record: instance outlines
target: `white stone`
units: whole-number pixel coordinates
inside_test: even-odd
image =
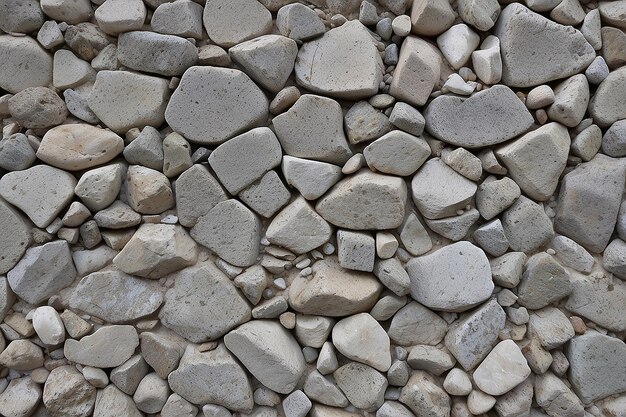
[[[57,345],[61,343],[65,340],[65,328],[61,318],[54,308],[47,306],[43,306],[37,308],[33,314],[32,319],[34,329],[41,341],[48,345]]]
[[[339,352],[348,358],[365,364],[373,367],[385,373],[391,365],[390,344],[389,337],[379,323],[370,315],[366,313],[362,313],[340,320],[333,328],[332,335],[333,343]]]
[[[142,0],[106,0],[96,9],[95,18],[101,30],[110,35],[117,35],[123,32],[127,32],[141,29],[146,18],[147,10]]]
[[[325,162],[303,159],[285,155],[282,159],[281,169],[287,183],[298,190],[303,197],[308,200],[315,200],[320,197],[337,182],[343,177],[340,166],[330,164]],[[242,151],[238,149],[238,155]]]
[[[443,54],[447,61],[451,64],[454,69],[458,69],[465,65],[472,53],[478,46],[480,42],[480,37],[474,31],[464,24],[458,24],[453,26],[437,38],[437,45]]]
[[[476,370],[473,375],[474,382],[485,393],[496,396],[501,395],[506,393],[521,383],[530,375],[531,371],[519,347],[511,340],[506,340],[499,343],[489,354],[483,361]]]
[[[33,39],[27,36],[18,37],[14,37],[10,35],[0,35],[0,62],[4,62],[0,70],[0,88],[10,93],[16,94],[29,87],[46,86],[52,82],[53,68],[53,61],[52,56]]]

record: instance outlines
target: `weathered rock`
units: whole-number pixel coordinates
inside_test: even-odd
[[[366,313],[361,313],[346,318],[339,321],[333,328],[332,334],[333,342],[338,351],[348,358],[365,364],[373,367],[383,372],[387,371],[391,365],[391,361],[389,337],[377,321],[370,315]]]
[[[163,169],[163,162],[164,158],[163,147],[163,141],[158,130],[151,126],[145,126],[142,131],[137,138],[136,138],[124,148],[123,153],[125,160],[131,164],[142,165],[148,168],[160,171]]]
[[[25,301],[32,304],[39,304],[71,284],[76,276],[76,271],[67,242],[63,240],[57,240],[37,247],[30,248],[14,268],[7,273],[7,278],[10,286],[14,293]]]
[[[188,227],[192,227],[197,223],[198,219],[207,213],[218,203],[227,199],[227,195],[220,184],[204,165],[196,164],[182,173],[176,180],[176,200],[177,214],[181,225]]]
[[[268,172],[259,180],[249,186],[239,194],[239,198],[257,213],[266,218],[272,217],[276,212],[287,204],[291,198],[291,194],[275,171],[273,170]]]
[[[543,347],[548,350],[552,350],[564,344],[574,336],[574,328],[565,314],[558,309],[549,307],[534,312],[530,315],[528,325],[528,334],[538,339]]]
[[[546,214],[542,206],[529,199],[524,196],[520,196],[503,214],[501,218],[503,228],[511,249],[515,251],[526,252],[530,252],[540,247],[548,242],[553,236],[554,232],[551,220]]]
[[[292,39],[305,41],[315,37],[324,33],[326,29],[322,21],[313,10],[303,5],[298,3],[284,5],[278,11],[276,18],[276,27],[283,36],[287,36]]]
[[[168,381],[172,390],[192,403],[199,405],[209,403],[223,406],[235,411],[248,412],[252,410],[253,404],[252,389],[245,371],[222,343],[214,350],[206,352],[199,352],[190,346],[185,352],[177,369],[169,375]]]
[[[431,151],[426,141],[422,139],[400,131],[393,131],[381,137],[367,146],[363,151],[363,154],[369,167],[377,171],[384,173],[401,176],[407,176],[413,174],[426,160],[430,155]]]
[[[176,90],[172,95],[165,112],[165,119],[172,129],[182,135],[188,140],[202,144],[218,144],[242,132],[266,122],[269,103],[265,95],[247,75],[239,70],[213,67],[208,66],[204,67],[194,66],[185,71]],[[206,6],[204,11],[206,16],[211,7]],[[212,0],[211,6],[222,1]],[[211,113],[210,119],[204,116]],[[224,7],[231,11],[232,7]]]
[[[411,280],[411,295],[417,301],[432,309],[446,311],[464,311],[487,299],[491,294],[494,287],[487,257],[482,250],[468,242],[459,242],[445,247],[430,254],[415,258],[408,262],[406,268]],[[472,271],[471,277],[465,276],[468,270]]]
[[[341,367],[333,373],[336,383],[346,395],[351,404],[360,409],[373,411],[378,409],[384,401],[384,394],[388,384],[387,379],[379,372],[369,366],[354,362],[351,362]]]
[[[64,346],[64,353],[66,358],[70,361],[84,365],[102,368],[110,368],[115,367],[123,363],[132,356],[139,343],[137,332],[134,327],[127,325],[112,325],[110,326],[103,326],[92,334],[84,337],[79,341],[72,339],[67,339]],[[110,346],[116,346],[116,349],[110,349]]]
[[[133,397],[133,399],[139,410],[149,414],[154,414],[160,412],[165,404],[170,392],[167,382],[159,377],[156,373],[150,373],[142,379]]]
[[[544,252],[541,252],[529,258],[526,264],[524,274],[518,288],[518,298],[517,302],[521,305],[531,309],[540,309],[568,295],[572,290],[572,285],[569,280],[569,274],[552,256]]]
[[[570,342],[565,352],[570,365],[568,374],[572,387],[583,403],[587,404],[614,394],[626,391],[626,344],[619,339],[588,330],[584,335],[574,337]]]
[[[509,87],[499,85],[474,94],[470,97],[465,99],[457,96],[445,95],[435,98],[427,107],[424,113],[427,131],[434,136],[446,142],[459,146],[473,148],[497,144],[510,139],[528,130],[533,123],[533,118],[524,105]]]
[[[300,313],[337,317],[349,315],[368,310],[375,304],[382,289],[382,285],[372,274],[368,273],[345,270],[339,266],[337,258],[333,257],[327,257],[322,260],[315,262],[312,267],[312,275],[308,277],[298,276],[292,283],[289,289],[289,303],[292,308]]]
[[[48,345],[57,345],[61,343],[65,340],[65,328],[62,319],[55,309],[49,306],[42,306],[35,309],[32,318],[33,328],[42,342]]]
[[[478,367],[473,375],[474,381],[478,387],[484,392],[491,395],[501,395],[508,392],[526,379],[530,375],[531,371],[519,347],[511,340],[506,340],[499,343],[489,354]]]
[[[46,381],[43,392],[43,402],[47,410],[52,417],[58,416],[69,417],[79,417],[90,414],[93,409],[96,398],[96,388],[86,381],[82,374],[73,366],[62,366],[52,370]]]
[[[219,203],[206,214],[199,218],[197,223],[191,230],[190,234],[197,242],[213,251],[224,260],[236,266],[249,266],[255,263],[259,253],[261,227],[259,218],[238,200],[230,199]]]
[[[559,178],[566,164],[570,146],[569,134],[564,126],[558,123],[549,123],[496,150],[496,154],[502,161],[508,170],[510,175],[525,194],[538,201],[545,201],[553,194],[557,187]]]
[[[377,174],[367,170],[363,170],[339,182],[317,203],[316,210],[325,220],[337,226],[356,230],[373,229],[377,230],[394,228],[400,226],[404,217],[404,213],[407,195],[405,182],[398,178]],[[383,218],[378,214],[382,212],[387,213]],[[354,210],[358,207],[358,211]]]
[[[448,1],[442,0],[419,0],[413,3],[411,13],[412,33],[419,35],[432,36],[440,34],[452,26],[455,19],[455,15]]]
[[[297,342],[290,333],[277,322],[264,320],[255,320],[244,324],[224,336],[224,344],[263,385],[279,393],[286,394],[292,392],[305,370],[305,361],[299,346]]]
[[[6,416],[26,417],[32,415],[40,403],[42,395],[42,391],[39,385],[33,382],[31,378],[27,377],[17,378],[10,381],[5,389],[0,395],[0,413]]]
[[[28,340],[21,339],[12,341],[3,351],[0,355],[0,363],[2,366],[20,371],[29,371],[40,367],[43,365],[44,361],[43,353],[41,348]],[[3,339],[3,346],[4,344],[4,337]]]
[[[137,231],[119,254],[113,259],[113,264],[126,273],[147,278],[157,279],[195,263],[197,259],[197,246],[185,230],[181,226],[162,224],[144,224]]]
[[[93,415],[95,417],[112,417],[124,415],[130,417],[140,417],[143,415],[137,408],[131,397],[125,394],[112,384],[110,384],[105,388],[97,392],[96,400]]]
[[[211,40],[222,47],[230,47],[252,38],[262,35],[271,31],[272,25],[272,18],[271,14],[262,4],[255,0],[246,0],[233,4],[227,0],[211,0],[204,6],[203,20],[204,26]]]
[[[445,340],[445,345],[465,370],[471,370],[483,360],[495,345],[498,339],[499,332],[504,329],[506,316],[503,309],[498,304],[495,300],[491,300],[479,308],[472,312],[466,314],[453,323],[446,335]]]
[[[95,212],[99,211],[109,206],[116,200],[122,185],[122,173],[123,169],[121,164],[113,164],[93,169],[84,173],[79,180],[75,189],[75,193],[89,209]]]
[[[2,255],[0,258],[0,274],[4,274],[14,267],[17,262],[21,259],[30,242],[30,231],[24,218],[18,212],[3,200],[0,198],[0,229],[4,231],[0,236],[0,252]]]
[[[112,132],[85,124],[70,124],[56,127],[51,129],[45,134],[37,151],[37,157],[46,163],[65,170],[77,171],[82,170],[108,162],[122,152],[124,146],[122,138]]]
[[[420,345],[435,345],[439,343],[445,335],[448,328],[447,323],[435,313],[420,304],[416,302],[411,302],[403,307],[393,316],[388,330],[388,334],[390,338],[395,344],[403,346]]]
[[[584,413],[583,405],[578,398],[563,381],[550,372],[537,376],[534,383],[537,404],[542,407],[548,415],[554,417],[558,416],[569,417],[582,417]]]
[[[175,203],[170,182],[166,176],[160,172],[155,170],[137,165],[132,165],[127,169],[126,180],[126,187],[128,203],[132,209],[139,213],[146,214],[159,214],[174,206]]]
[[[133,70],[154,73],[166,76],[173,76],[182,74],[186,70],[197,63],[198,57],[197,48],[190,42],[178,36],[160,34],[146,31],[134,31],[121,34],[118,38],[118,59],[121,64]]]
[[[369,97],[377,92],[383,75],[383,64],[372,38],[365,27],[358,21],[351,21],[339,27],[326,32],[321,38],[307,42],[300,48],[295,66],[295,73],[298,84],[313,92],[325,94],[334,97],[353,100]]]
[[[564,236],[554,236],[551,245],[556,252],[557,259],[564,265],[578,271],[590,273],[594,264],[594,259],[592,255],[580,245],[574,241]]]
[[[624,99],[626,88],[626,68],[621,68],[613,71],[601,82],[596,91],[589,104],[589,112],[596,123],[601,127],[607,127],[619,120],[626,118],[626,113],[624,110]]]
[[[331,187],[342,178],[341,167],[324,162],[297,158],[288,155],[284,155],[282,159],[281,169],[287,183],[298,190],[303,197],[308,200],[314,200],[322,196]]]
[[[373,272],[380,281],[389,289],[397,295],[402,296],[408,294],[410,291],[410,279],[399,260],[395,258],[391,258],[389,259],[379,259],[375,261]]]
[[[560,190],[554,225],[556,231],[572,239],[592,252],[601,252],[607,245],[614,229],[621,200],[626,173],[626,167],[618,160],[598,154],[593,160],[582,164],[572,171],[564,176]]]
[[[22,134],[18,133],[1,139],[0,142],[0,168],[10,171],[24,170],[32,166],[36,159],[35,152],[30,145],[27,136]]]
[[[96,9],[95,17],[99,27],[105,32],[110,35],[117,35],[123,32],[131,31],[141,29],[147,14],[145,6],[142,1],[136,0],[124,1],[126,0],[106,0],[101,6]]]
[[[8,103],[11,116],[22,126],[26,128],[47,128],[61,124],[66,119],[68,112],[64,102],[53,90],[45,87],[31,87],[21,91],[10,98]]]
[[[53,60],[49,53],[38,44],[35,40],[28,36],[16,37],[9,35],[0,35],[0,62],[4,62],[0,69],[0,88],[14,94],[16,94],[25,89],[31,87],[47,86],[52,82]]]
[[[589,65],[596,56],[593,47],[588,43],[580,32],[572,27],[564,26],[549,20],[542,16],[528,9],[521,4],[515,3],[509,5],[502,10],[494,29],[494,33],[500,40],[502,53],[503,67],[502,79],[505,84],[514,87],[531,87],[578,73]],[[550,65],[551,62],[560,62],[558,66]]]
[[[99,271],[91,274],[82,279],[74,291],[70,300],[70,307],[100,318],[111,323],[120,323],[133,321],[151,314],[157,310],[163,301],[163,290],[158,284],[144,280],[116,271]]]
[[[460,17],[467,23],[475,27],[481,31],[488,31],[495,24],[500,12],[500,6],[496,0],[461,0],[458,4],[458,9]]]
[[[415,371],[404,388],[400,391],[399,401],[408,406],[416,415],[420,415],[434,417],[444,417],[450,415],[450,398],[435,379],[433,376],[424,371]]]
[[[571,77],[556,86],[554,90],[555,97],[554,102],[548,109],[547,113],[550,119],[558,122],[568,127],[574,127],[581,122],[586,112],[589,99],[589,84],[586,77],[582,74],[578,74]]]
[[[174,282],[174,287],[165,294],[165,302],[159,314],[162,324],[184,337],[196,343],[215,339],[223,335],[236,326],[250,320],[251,314],[249,305],[228,278],[213,264],[209,262],[179,272]]]

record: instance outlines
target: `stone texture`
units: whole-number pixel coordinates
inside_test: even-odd
[[[10,93],[16,94],[25,89],[31,87],[36,87],[49,85],[52,80],[53,61],[52,56],[33,39],[29,36],[17,37],[9,35],[0,35],[0,62],[4,62],[0,69],[0,88]]]
[[[491,395],[501,395],[506,393],[521,383],[530,375],[531,371],[519,347],[511,340],[506,340],[499,343],[489,354],[478,367],[473,376],[475,384],[484,392]]]
[[[626,118],[626,114],[624,110],[626,83],[626,68],[621,68],[613,71],[601,82],[591,100],[589,106],[589,112],[596,123],[601,127],[607,127],[619,120]]]
[[[407,176],[413,174],[426,160],[430,155],[431,151],[426,141],[420,138],[401,131],[391,131],[370,144],[363,150],[363,154],[369,167],[374,170],[383,173],[401,176]]]
[[[396,345],[407,346],[422,344],[434,345],[439,343],[444,337],[448,328],[447,323],[435,313],[427,308],[416,302],[412,301],[397,311],[392,318],[388,331],[389,337]]]
[[[234,4],[228,0],[211,0],[205,5],[203,15],[203,22],[210,39],[218,45],[226,48],[270,32],[272,27],[272,18],[271,14],[262,4],[255,0],[243,0]]]
[[[172,207],[175,203],[170,182],[166,176],[160,172],[155,170],[137,165],[132,165],[128,167],[126,177],[126,188],[128,204],[135,211],[142,214],[159,214]]]
[[[62,366],[52,370],[45,383],[43,393],[43,402],[48,412],[52,417],[56,416],[71,417],[79,417],[90,414],[93,409],[96,398],[96,388],[86,381],[82,374],[72,366]]]
[[[407,406],[417,415],[422,415],[434,417],[444,417],[450,414],[451,403],[450,398],[442,388],[437,380],[425,371],[415,371],[404,388],[400,391],[399,401]]]
[[[121,164],[112,164],[90,170],[84,173],[80,178],[75,189],[75,193],[91,211],[96,212],[105,208],[112,204],[117,198],[121,188],[122,182],[123,169]]]
[[[197,223],[198,219],[209,212],[217,203],[227,200],[227,194],[219,182],[204,165],[196,164],[178,176],[175,184],[176,192],[175,196],[176,200],[177,213],[180,224],[187,227],[192,227]]]
[[[0,236],[0,253],[3,253],[0,257],[0,274],[4,274],[14,267],[17,262],[19,261],[26,250],[30,242],[30,231],[25,220],[22,215],[3,200],[0,198],[0,229],[4,231]]]
[[[78,341],[73,339],[67,339],[64,346],[64,353],[66,358],[70,361],[89,366],[103,368],[110,368],[115,367],[123,363],[132,356],[139,343],[137,332],[132,326],[126,325],[113,325],[102,327],[90,335],[84,337]],[[109,346],[116,346],[116,349],[111,350]]]
[[[341,320],[333,327],[332,335],[333,343],[339,352],[348,358],[365,364],[375,368],[382,372],[386,372],[391,365],[391,358],[389,337],[379,323],[370,315],[366,313],[360,313]]]

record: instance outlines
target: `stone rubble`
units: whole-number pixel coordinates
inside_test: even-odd
[[[626,119],[626,0],[0,0],[0,415],[8,417],[472,417],[622,417],[626,415]]]

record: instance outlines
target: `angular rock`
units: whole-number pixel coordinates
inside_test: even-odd
[[[209,163],[220,181],[229,192],[234,195],[238,193],[243,189],[262,177],[266,172],[279,165],[282,157],[280,144],[273,132],[268,127],[261,127],[249,131],[229,140],[215,149],[209,157]]]
[[[377,230],[395,228],[401,225],[403,219],[407,195],[405,182],[398,178],[377,174],[367,170],[363,170],[339,182],[322,198],[317,203],[316,210],[325,220],[337,226],[356,230],[373,229]],[[385,217],[378,216],[382,212],[386,213]]]
[[[78,171],[106,163],[122,152],[124,146],[122,138],[112,132],[85,124],[69,124],[52,128],[45,134],[37,151],[37,157],[46,163],[65,170]]]
[[[227,200],[227,194],[217,180],[204,165],[196,164],[182,173],[176,180],[176,205],[178,218],[181,225],[188,227],[192,227],[197,223],[198,219],[209,212],[218,203]]]
[[[582,247],[574,241],[564,236],[554,236],[551,245],[556,252],[557,259],[564,265],[578,271],[587,273],[591,272],[594,262],[594,257]]]
[[[298,84],[311,91],[339,98],[354,100],[368,97],[376,93],[383,76],[383,64],[373,40],[366,28],[358,21],[351,21],[339,27],[328,31],[321,38],[307,42],[300,48],[295,66],[295,73]]]
[[[373,272],[376,276],[384,285],[398,296],[402,296],[408,294],[410,290],[410,279],[399,260],[395,258],[391,258],[389,259],[379,259],[375,261]]]
[[[33,382],[31,378],[27,377],[17,378],[10,381],[5,389],[0,395],[0,414],[7,416],[25,417],[33,415],[42,398],[42,391],[40,387],[37,383]]]
[[[180,75],[186,70],[197,63],[198,59],[197,48],[190,42],[183,38],[177,36],[160,34],[147,31],[134,31],[121,34],[118,38],[118,59],[121,64],[131,69],[144,72],[154,73],[165,76],[173,76]]]
[[[495,0],[461,0],[458,4],[458,11],[461,18],[467,23],[475,27],[481,31],[487,31],[493,27],[500,13],[500,4]]]
[[[174,287],[165,294],[165,302],[159,314],[162,324],[193,342],[198,343],[218,338],[236,326],[250,320],[251,316],[250,308],[244,297],[237,290],[228,278],[213,263],[207,262],[179,272],[175,280]]]
[[[404,388],[400,391],[399,401],[409,407],[415,415],[435,417],[445,417],[450,415],[450,398],[441,387],[436,379],[425,371],[415,371]]]
[[[185,71],[176,90],[172,95],[165,112],[165,119],[174,131],[181,134],[188,140],[202,144],[219,144],[236,135],[265,122],[268,114],[269,103],[265,95],[247,75],[239,70],[213,67],[204,67],[194,66]],[[205,16],[210,8],[205,7]],[[211,5],[220,1],[212,0]],[[210,118],[204,117],[208,114],[212,114]]]
[[[344,122],[348,138],[351,144],[356,144],[376,139],[392,130],[392,126],[385,114],[374,108],[371,104],[366,101],[359,101],[350,107],[345,115]]]
[[[202,39],[203,24],[202,20],[203,8],[202,6],[190,0],[184,0],[177,3],[163,3],[158,6],[154,12],[150,22],[151,27],[155,32],[183,37],[191,37],[197,39]]]
[[[587,404],[614,394],[626,391],[626,344],[618,339],[592,331],[588,331],[583,335],[577,336],[572,339],[565,351],[570,364],[568,374],[572,387],[583,403]]]
[[[140,354],[138,354],[133,356],[122,364],[111,371],[110,376],[111,382],[118,388],[128,395],[132,395],[136,389],[143,377],[148,374],[150,368]]]
[[[137,225],[141,222],[141,215],[134,211],[127,205],[121,201],[117,200],[107,208],[95,214],[94,219],[99,227],[114,229],[123,229]],[[132,229],[128,235],[120,246],[123,246],[115,249],[120,250],[132,236],[133,232]]]
[[[503,214],[501,218],[503,228],[512,250],[522,252],[530,252],[546,244],[553,236],[554,232],[551,220],[546,214],[542,206],[529,199],[524,196],[520,196]]]
[[[424,345],[418,345],[412,347],[408,356],[407,361],[408,365],[413,369],[421,370],[425,370],[434,375],[440,376],[440,375],[453,367],[456,361],[454,357],[444,348],[438,348],[434,346]]]
[[[239,44],[229,49],[229,54],[232,60],[244,69],[247,74],[261,85],[275,94],[283,88],[294,67],[294,63],[298,52],[298,47],[295,41],[286,37],[277,35],[264,35],[259,37]]]
[[[337,164],[344,164],[352,155],[343,128],[343,115],[340,104],[329,98],[309,94],[305,94],[300,97],[288,111],[275,117],[272,122],[276,134],[286,154],[296,157],[311,159]]]
[[[159,214],[169,209],[175,204],[170,182],[166,176],[155,170],[137,165],[132,165],[127,169],[126,180],[126,187],[128,203],[132,209],[139,213],[146,214]]]
[[[517,3],[509,5],[502,10],[494,29],[494,33],[500,40],[502,53],[503,67],[502,81],[507,85],[514,87],[531,87],[578,73],[589,65],[595,57],[595,51],[580,32],[572,27],[560,25],[530,10],[521,4]],[[551,65],[550,62],[559,62],[559,66]]]
[[[589,104],[589,112],[596,123],[601,127],[606,127],[622,119],[626,118],[626,112],[624,109],[624,98],[626,90],[626,68],[621,68],[613,71],[601,82],[596,91]]]
[[[234,4],[228,0],[210,0],[204,8],[203,17],[204,26],[211,40],[218,45],[227,48],[238,44],[242,42],[270,32],[272,27],[272,18],[271,14],[262,4],[255,0],[244,0]]]
[[[529,336],[537,338],[545,349],[552,350],[564,344],[574,336],[574,329],[571,323],[565,314],[556,308],[548,307],[534,312],[530,315],[528,325],[528,332]]]
[[[69,361],[89,366],[101,368],[110,368],[115,367],[123,363],[132,356],[139,343],[137,332],[134,327],[127,325],[113,325],[109,326],[103,326],[92,334],[84,337],[79,341],[72,339],[67,339],[64,346],[64,355]],[[115,346],[115,349],[110,349],[110,346]]]
[[[445,345],[465,370],[470,370],[477,366],[487,355],[495,345],[498,339],[499,332],[504,329],[505,325],[506,316],[503,309],[495,300],[491,300],[473,312],[467,313],[453,323],[446,335],[445,340]]]
[[[418,303],[413,301],[403,307],[394,315],[389,327],[388,332],[389,337],[395,344],[403,346],[420,345],[435,345],[439,343],[445,335],[448,328],[447,323],[435,313]]]
[[[626,167],[618,160],[598,154],[594,159],[580,165],[575,169],[564,176],[560,190],[554,225],[556,231],[572,239],[592,252],[602,252],[607,245],[614,229],[621,200],[626,173]]]
[[[341,367],[333,373],[336,383],[345,394],[351,404],[360,409],[373,411],[378,409],[384,403],[384,394],[388,384],[387,380],[382,374],[371,367],[355,362],[351,362]]]
[[[372,272],[374,266],[375,254],[375,240],[369,233],[349,231],[347,230],[338,230],[337,235],[338,255],[339,263],[343,268],[354,270]]]
[[[88,106],[98,118],[112,130],[121,134],[132,128],[137,127],[142,128],[147,125],[157,127],[164,123],[166,107],[170,93],[167,80],[161,78],[125,71],[99,71],[92,90],[88,98]],[[127,94],[130,90],[134,94]]]
[[[465,99],[457,96],[443,95],[436,98],[428,105],[424,113],[427,131],[437,138],[451,144],[468,148],[482,147],[497,144],[508,140],[528,130],[533,123],[533,118],[524,105],[509,87],[498,85],[474,94],[470,97]]]
[[[333,257],[327,257],[322,260],[316,261],[312,267],[312,275],[308,277],[298,276],[289,287],[289,303],[292,308],[300,313],[337,317],[349,315],[368,310],[375,304],[382,289],[382,285],[372,274],[346,270],[339,266],[337,258]]]
[[[43,366],[44,360],[42,349],[28,340],[20,339],[11,342],[3,351],[0,355],[0,363],[2,366],[20,371],[29,371]],[[3,339],[3,346],[4,344],[4,337]]]
[[[163,162],[164,158],[163,149],[163,141],[158,131],[151,126],[147,126],[142,130],[141,134],[125,147],[123,153],[125,160],[131,164],[142,165],[148,168],[160,171],[163,169]]]
[[[278,30],[283,36],[287,36],[292,39],[305,41],[322,34],[326,31],[324,24],[314,11],[303,5],[298,3],[284,5],[278,11],[276,18],[276,26]]]
[[[424,106],[435,86],[439,83],[443,65],[443,60],[441,54],[435,46],[417,37],[409,36],[403,41],[398,61],[390,87],[389,93],[397,99],[404,101],[415,106]],[[416,10],[419,6],[417,1],[413,10]],[[419,3],[429,3],[426,1],[420,1]]]
[[[475,384],[484,392],[491,395],[501,395],[508,392],[526,379],[530,375],[531,371],[519,347],[511,340],[505,340],[496,345],[474,372],[473,376]]]
[[[412,32],[418,35],[433,36],[438,35],[448,29],[453,23],[455,19],[455,15],[449,3],[445,0],[419,0],[414,2],[411,11]]]
[[[192,228],[190,233],[194,240],[213,251],[224,260],[236,266],[249,266],[255,263],[259,253],[261,225],[257,216],[236,199],[230,199],[219,203],[206,214],[200,217],[196,225]]]
[[[10,286],[14,293],[26,302],[33,304],[39,304],[71,284],[76,276],[76,272],[67,242],[63,240],[56,240],[43,245],[30,248],[14,268],[7,273],[7,278]]]
[[[110,35],[115,36],[123,32],[131,31],[141,29],[147,14],[145,6],[142,1],[136,0],[106,0],[101,6],[96,9],[95,18],[100,29]]]
[[[45,87],[31,87],[19,92],[9,99],[8,103],[11,116],[22,126],[26,128],[47,128],[61,124],[66,119],[68,112],[64,102],[53,90]]]
[[[177,369],[168,376],[168,381],[173,391],[194,404],[200,405],[208,403],[220,405],[235,411],[250,412],[253,407],[253,395],[249,379],[245,371],[222,343],[214,350],[206,352],[199,352],[192,347],[188,347]]]
[[[65,340],[65,328],[62,320],[59,314],[51,306],[42,306],[35,309],[32,318],[33,328],[42,342],[48,345],[57,345],[61,343]]]
[[[113,417],[117,416],[140,417],[143,415],[137,408],[132,398],[126,395],[112,384],[110,384],[105,388],[97,392],[96,400],[93,415],[95,417]]]
[[[341,320],[333,327],[332,335],[333,343],[339,352],[348,358],[365,364],[373,367],[382,372],[386,372],[391,365],[391,358],[389,337],[379,323],[370,315],[366,313],[360,313]]]
[[[303,159],[285,155],[282,159],[281,167],[287,183],[298,190],[303,197],[308,200],[314,200],[320,197],[343,176],[341,172],[341,167],[331,164],[323,162]]]
[[[56,416],[71,417],[79,417],[90,414],[93,409],[96,398],[96,388],[90,384],[74,366],[62,366],[52,370],[46,381],[43,392],[43,402],[47,410],[52,417]]]
[[[535,380],[534,385],[537,404],[544,409],[547,414],[552,417],[582,417],[585,411],[580,400],[563,381],[550,372],[538,376]]]
[[[457,70],[463,66],[469,59],[472,53],[478,46],[480,42],[480,37],[465,24],[461,23],[453,26],[446,31],[437,38],[437,45],[447,61],[453,68]]]
[[[407,176],[413,174],[426,160],[431,155],[431,150],[426,141],[422,139],[400,131],[393,131],[383,136],[370,144],[363,150],[363,154],[369,167],[374,170],[384,173],[401,176]]]
[[[297,342],[290,333],[277,322],[264,320],[256,320],[243,324],[223,337],[225,345],[263,385],[279,393],[286,394],[292,392],[305,370],[305,361],[299,346]]]
[[[101,210],[109,206],[116,200],[122,185],[122,173],[123,169],[121,164],[113,164],[93,169],[84,173],[80,178],[75,189],[75,193],[91,211],[96,212]]]
[[[163,301],[163,289],[156,283],[141,279],[116,271],[99,271],[88,275],[79,282],[70,299],[69,304],[72,309],[79,310],[111,323],[121,323],[133,321],[149,315],[156,311]]]
[[[518,288],[518,298],[517,302],[521,305],[531,309],[540,309],[568,295],[572,290],[572,285],[569,280],[569,274],[552,256],[544,252],[541,252],[528,258],[523,276]]]
[[[586,77],[582,74],[578,74],[569,78],[558,85],[554,90],[555,98],[554,102],[547,110],[548,117],[552,120],[559,122],[568,127],[576,127],[582,120],[588,107],[589,97],[589,84]]]
[[[570,140],[567,128],[558,123],[548,123],[538,129],[524,135],[520,138],[497,149],[495,153],[507,168],[510,175],[525,194],[538,201],[545,201],[553,194],[557,187],[560,176],[566,165],[570,144]]]
[[[14,267],[22,257],[30,242],[30,229],[22,215],[8,204],[4,200],[0,199],[0,228],[3,232],[0,236],[0,253],[3,253],[0,257],[0,274],[4,274]]]
[[[4,138],[0,140],[0,168],[10,171],[24,170],[32,166],[36,159],[35,152],[30,145],[27,136],[22,134],[18,133]]]
[[[272,217],[275,213],[289,202],[291,195],[276,172],[272,170],[266,173],[261,179],[247,187],[239,194],[239,198],[257,213],[266,218]]]
[[[16,37],[9,35],[0,35],[0,62],[4,62],[0,69],[0,88],[12,94],[16,94],[25,89],[31,87],[47,86],[52,82],[53,60],[49,53],[39,45],[37,41],[28,36]]]
[[[468,242],[460,242],[444,247],[428,255],[414,258],[407,263],[406,268],[411,280],[411,294],[414,299],[427,307],[437,310],[458,312],[467,310],[485,300],[490,296],[494,287],[487,257],[482,250]],[[466,270],[472,270],[472,275],[467,277]]]

